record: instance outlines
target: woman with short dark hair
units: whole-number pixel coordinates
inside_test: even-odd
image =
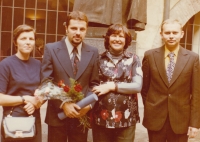
[[[93,125],[93,138],[94,142],[133,142],[135,134],[135,130],[136,124],[139,120],[138,106],[137,93],[141,92],[142,82],[142,78],[140,68],[140,62],[138,56],[132,53],[128,53],[126,50],[131,43],[132,39],[131,35],[128,29],[124,26],[120,24],[114,24],[109,27],[105,37],[105,41],[104,43],[106,50],[103,54],[100,55],[100,59],[99,64],[100,68],[99,73],[100,77],[101,85],[94,87],[93,90],[94,93],[98,94],[99,100],[95,105],[93,111],[94,124]]]
[[[40,110],[38,109],[41,104],[33,95],[35,90],[39,86],[40,82],[40,61],[29,56],[33,50],[35,46],[35,30],[31,27],[27,25],[20,25],[13,31],[13,40],[15,47],[16,45],[17,53],[13,55],[6,58],[0,62],[0,105],[3,106],[3,117],[6,117],[12,109],[12,116],[17,117],[27,117],[32,114],[36,119],[36,136],[32,139],[26,142],[41,142],[41,129]],[[1,128],[1,142],[8,141],[4,137],[4,130],[5,129]],[[18,142],[17,140],[14,142]]]

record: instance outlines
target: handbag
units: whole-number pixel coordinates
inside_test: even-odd
[[[31,116],[27,117],[11,117],[12,113],[13,107],[12,110],[11,109],[10,114],[3,118],[3,124],[4,134],[4,138],[7,140],[13,140],[17,141],[18,140],[26,140],[31,139],[35,136],[36,132],[35,123],[35,117]]]

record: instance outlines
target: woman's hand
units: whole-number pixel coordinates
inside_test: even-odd
[[[30,115],[32,115],[34,113],[35,109],[34,105],[33,104],[29,102],[24,102],[27,104],[24,106],[24,110]]]
[[[34,105],[36,109],[40,108],[42,104],[42,102],[34,96],[23,96],[25,99],[25,103],[27,104],[29,102]]]
[[[96,86],[92,89],[92,93],[93,92],[99,96],[103,95],[111,91],[115,91],[115,83],[113,82],[107,82],[107,83],[99,85],[100,86]]]

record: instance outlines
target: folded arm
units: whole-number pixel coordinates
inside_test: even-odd
[[[32,114],[35,110],[35,109],[40,107],[41,105],[40,103],[35,97],[31,96],[14,96],[8,95],[1,93],[0,94],[0,105],[3,106],[15,106],[23,104],[25,104],[24,108],[25,110],[28,114]]]

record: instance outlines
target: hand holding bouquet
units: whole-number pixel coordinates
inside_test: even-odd
[[[70,87],[64,84],[64,81],[62,80],[58,82],[58,86],[52,83],[52,81],[47,80],[45,84],[44,82],[35,92],[35,96],[40,100],[57,99],[58,99],[64,102],[62,103],[61,108],[64,103],[75,103],[81,108],[82,108],[88,105],[93,102],[98,100],[98,97],[94,94],[92,94],[87,97],[83,99],[84,95],[81,91],[82,91],[82,86],[75,81],[74,79],[70,78]],[[78,118],[82,126],[83,124],[84,128],[85,131],[85,128],[89,128],[90,126],[88,119],[86,115],[85,115]],[[58,116],[61,120],[62,119],[66,118],[65,113],[63,112],[61,113],[59,113]]]

